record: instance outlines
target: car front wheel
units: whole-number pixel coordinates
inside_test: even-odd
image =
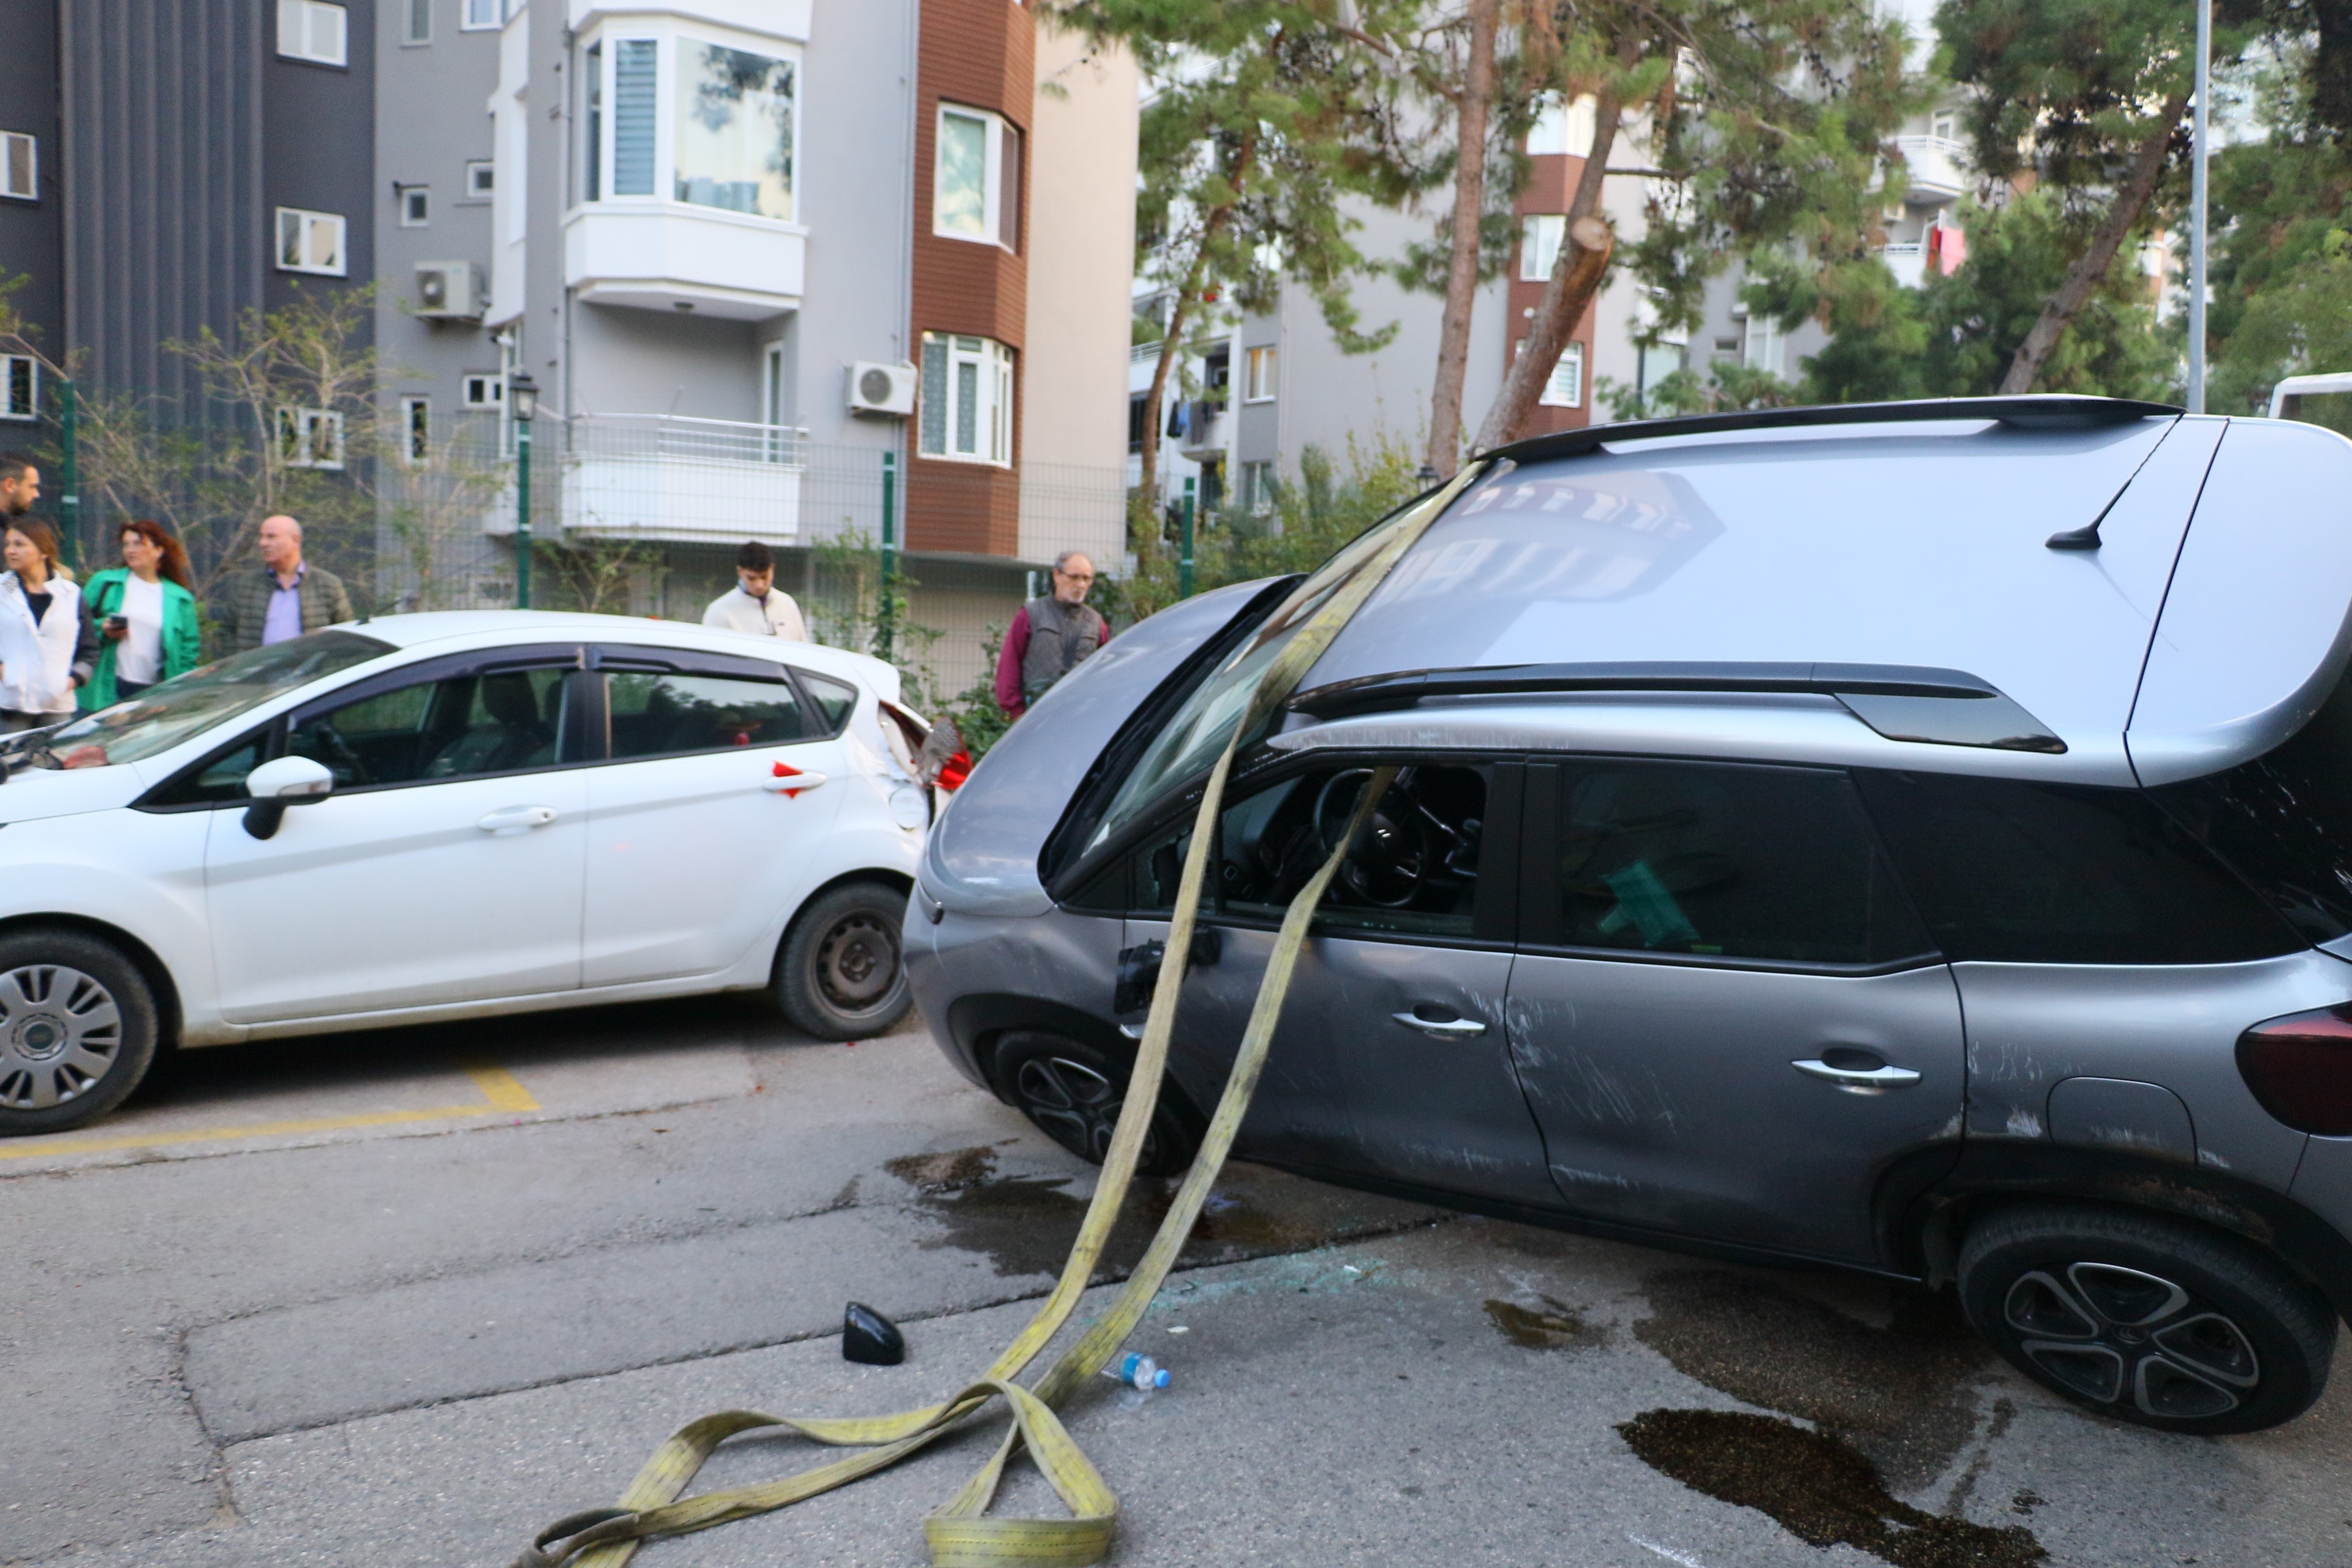
[[[1015,1108],[1064,1148],[1092,1163],[1102,1164],[1125,1103],[1133,1061],[1077,1040],[1043,1031],[1013,1031],[1000,1038],[993,1056],[993,1071]],[[1172,1085],[1164,1086],[1147,1131],[1137,1170],[1148,1177],[1180,1174],[1190,1165],[1199,1144],[1199,1133]]]
[[[884,1034],[902,1019],[912,1005],[899,942],[908,896],[904,891],[874,882],[852,882],[832,889],[805,906],[783,941],[775,984],[779,1003],[788,1018],[802,1030],[823,1040],[853,1040]]]
[[[0,1137],[56,1132],[82,1125],[113,1109],[138,1086],[152,1061],[158,1044],[158,1016],[152,992],[137,967],[114,947],[94,937],[68,930],[36,928],[0,936]]]
[[[2084,1407],[2128,1422],[2181,1433],[2224,1434],[2255,1431],[2287,1421],[2309,1407],[2325,1387],[2335,1342],[2335,1315],[2316,1291],[2246,1242],[2186,1222],[2127,1210],[2052,1204],[1999,1209],[1969,1231],[1958,1261],[1961,1303],[1973,1326],[2021,1373]]]

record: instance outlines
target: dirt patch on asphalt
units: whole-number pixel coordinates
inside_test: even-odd
[[[1815,1548],[1844,1543],[1905,1568],[2024,1568],[2048,1556],[2032,1531],[2021,1526],[1990,1527],[1927,1512],[1894,1499],[1868,1458],[1838,1438],[1769,1415],[1710,1410],[1652,1410],[1616,1427],[1636,1455],[1659,1471],[1706,1495],[1762,1511]]]
[[[1636,1325],[1634,1333],[1686,1375],[1745,1403],[1802,1418],[1853,1444],[1875,1463],[1897,1490],[1912,1490],[1946,1471],[1976,1431],[1978,1410],[1972,1384],[1989,1354],[1949,1296],[1897,1289],[1884,1329],[1761,1279],[1722,1271],[1678,1269],[1661,1272],[1646,1281],[1654,1315]]]
[[[1554,1351],[1599,1343],[1601,1332],[1584,1321],[1580,1313],[1566,1304],[1545,1296],[1543,1310],[1493,1298],[1483,1302],[1486,1313],[1505,1338],[1521,1348],[1540,1351]]]

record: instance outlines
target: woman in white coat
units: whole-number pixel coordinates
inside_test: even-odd
[[[89,677],[96,641],[84,626],[79,587],[58,571],[55,535],[42,523],[19,517],[7,522],[0,542],[0,733],[47,727],[72,717],[76,709],[75,690]]]

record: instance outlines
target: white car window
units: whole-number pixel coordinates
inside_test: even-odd
[[[371,693],[352,702],[303,718],[289,737],[288,752],[320,762],[334,773],[338,791],[417,784],[540,768],[579,760],[562,753],[568,666],[459,672]]]
[[[615,671],[607,676],[611,758],[620,760],[787,743],[805,738],[808,731],[794,689],[781,679],[768,680],[672,672]]]
[[[299,687],[394,652],[390,644],[354,633],[330,629],[232,656],[158,685],[135,698],[24,742],[9,762],[74,768],[125,763],[155,756]]]

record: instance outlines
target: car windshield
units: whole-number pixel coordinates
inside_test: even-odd
[[[68,769],[126,763],[154,756],[299,687],[394,651],[391,644],[347,631],[326,630],[231,656],[158,685],[134,698],[45,732],[23,737],[9,762]]]
[[[1415,522],[1425,506],[1439,504],[1434,495],[1405,507],[1335,553],[1260,628],[1208,674],[1143,752],[1110,802],[1088,847],[1100,843],[1207,771],[1234,735],[1259,680],[1282,650],[1339,589],[1363,569],[1395,531]]]

